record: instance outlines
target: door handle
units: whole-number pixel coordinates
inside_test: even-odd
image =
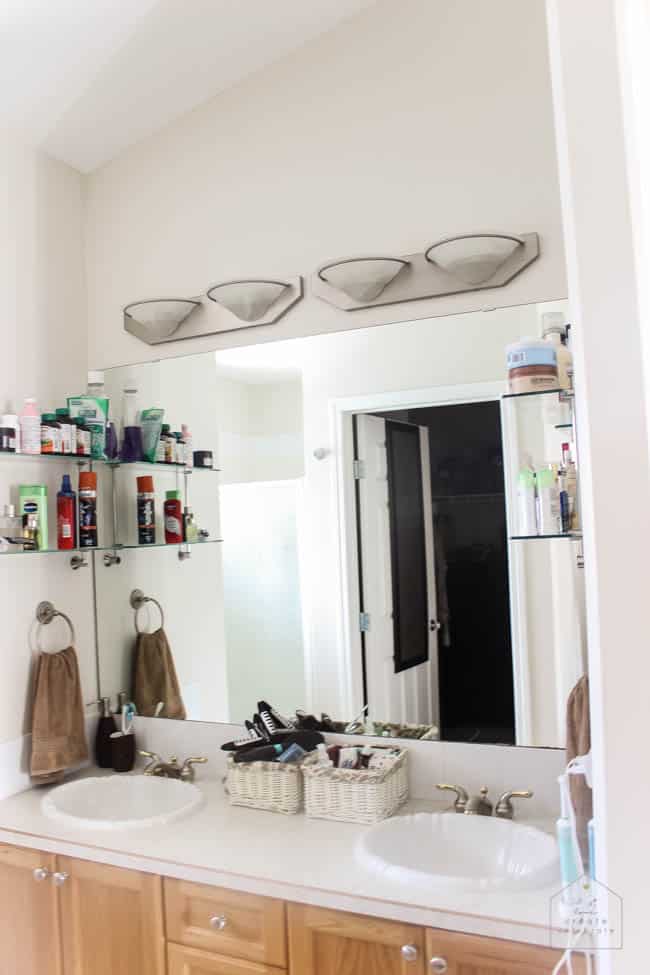
[[[434,619],[429,619],[429,631],[434,632],[439,631],[443,625],[439,621]]]

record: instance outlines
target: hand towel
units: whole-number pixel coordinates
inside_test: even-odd
[[[578,755],[585,755],[591,750],[589,695],[588,677],[582,676],[570,694],[567,705],[566,748],[566,756],[567,764]],[[593,815],[592,791],[583,775],[569,775],[570,791],[576,817],[577,836],[586,870],[589,861],[587,824]]]
[[[77,656],[73,646],[56,653],[40,653],[35,666],[33,684],[31,775],[35,784],[48,784],[62,780],[66,770],[86,760],[89,754],[86,737],[85,720]]]
[[[186,714],[170,646],[164,630],[160,629],[153,633],[142,633],[138,635],[134,654],[133,677],[133,698],[138,714],[150,717],[154,716],[159,702],[165,704],[159,716],[185,720]]]

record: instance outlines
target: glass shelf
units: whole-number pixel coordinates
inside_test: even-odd
[[[510,540],[538,540],[569,539],[578,540],[582,537],[582,533],[577,531],[572,531],[572,532],[545,534],[523,535],[516,535],[510,536]]]
[[[219,473],[219,468],[196,467],[188,468],[183,464],[151,463],[146,461],[124,462],[117,460],[103,460],[75,455],[49,454],[35,454],[13,453],[0,451],[0,462],[10,460],[16,463],[25,461],[29,462],[66,463],[84,467],[88,465],[94,465],[117,469],[124,467],[169,473]]]
[[[69,549],[47,549],[25,550],[18,546],[12,546],[5,551],[0,551],[0,557],[11,555],[44,555],[53,554],[73,556],[86,555],[96,552],[103,552],[118,553],[128,550],[142,550],[167,548],[171,550],[178,549],[195,548],[223,542],[223,538],[210,538],[189,543],[170,543],[160,542],[153,544],[121,544]]]
[[[551,389],[527,392],[519,393],[504,393],[502,399],[517,399],[544,396],[553,395],[558,396],[562,400],[569,400],[574,398],[574,392],[572,389],[560,388]]]

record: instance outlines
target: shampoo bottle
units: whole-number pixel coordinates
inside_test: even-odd
[[[110,698],[106,697],[101,699],[102,712],[98,724],[95,739],[95,758],[97,765],[101,768],[112,768],[112,748],[111,735],[117,731],[116,724],[111,709]]]

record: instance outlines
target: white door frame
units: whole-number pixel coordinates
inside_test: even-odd
[[[353,458],[352,417],[354,413],[418,408],[500,400],[507,390],[505,381],[488,381],[479,383],[429,387],[367,394],[330,400],[329,405],[331,430],[334,447],[337,515],[341,589],[340,596],[343,613],[341,656],[341,681],[344,713],[355,714],[361,709],[363,700],[362,649],[359,621],[360,605],[358,581],[358,550],[354,482],[347,474],[351,471]],[[522,570],[516,549],[509,544],[509,580],[511,592],[510,604],[516,725],[516,741],[530,725],[530,677],[525,634],[525,608],[520,598],[512,598],[512,594],[523,592],[520,576]],[[506,512],[509,520],[509,481],[506,480]],[[504,456],[508,445],[503,441]]]

